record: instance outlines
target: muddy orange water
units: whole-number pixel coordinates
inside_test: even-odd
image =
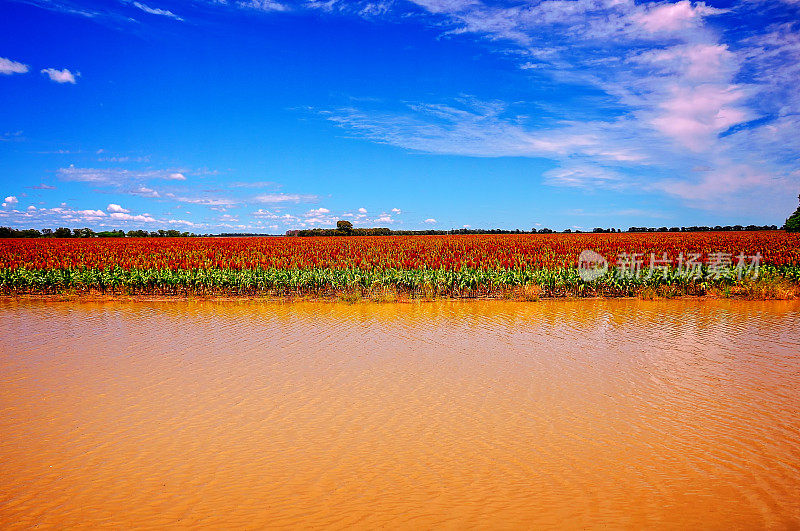
[[[800,526],[800,304],[791,302],[647,301],[446,302],[415,304],[343,304],[224,302],[75,303],[0,300],[0,527],[294,527],[429,528],[612,527],[795,528]]]

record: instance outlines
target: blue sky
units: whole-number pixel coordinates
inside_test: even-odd
[[[0,0],[0,200],[0,224],[17,227],[168,228],[198,232],[283,232],[289,229],[330,225],[347,218],[357,226],[385,226],[398,229],[503,228],[574,228],[719,224],[781,224],[796,206],[800,177],[800,0],[637,2],[629,0],[547,0],[541,1],[419,0],[367,1],[169,0]]]

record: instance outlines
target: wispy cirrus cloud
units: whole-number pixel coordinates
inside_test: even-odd
[[[58,177],[66,181],[81,182],[115,186],[123,186],[130,183],[157,179],[176,181],[186,181],[185,170],[132,170],[117,168],[83,168],[72,166],[65,168],[61,168],[57,170]]]
[[[213,207],[231,207],[239,204],[242,202],[237,200],[223,197],[191,197],[177,196],[173,194],[167,194],[167,197],[178,202]]]
[[[143,12],[153,15],[161,16],[171,18],[178,21],[183,21],[183,19],[175,14],[171,11],[166,9],[154,8],[139,2],[135,1],[131,4]]]
[[[236,3],[239,7],[269,12],[275,11],[280,12],[289,10],[288,6],[282,3],[272,0],[243,0]]]
[[[800,75],[800,23],[786,23],[766,29],[755,26],[739,33],[722,34],[709,24],[709,20],[730,15],[740,17],[753,6],[743,1],[730,10],[692,1],[635,3],[631,0],[546,0],[533,4],[508,4],[470,0],[414,0],[430,17],[437,17],[446,37],[475,35],[487,48],[510,57],[519,57],[520,71],[567,86],[587,86],[603,91],[602,103],[611,110],[604,119],[582,120],[579,104],[555,104],[547,115],[535,116],[523,103],[481,102],[458,97],[447,102],[407,104],[393,111],[352,105],[321,111],[321,115],[356,137],[425,153],[493,157],[520,156],[550,159],[558,167],[544,174],[544,183],[560,186],[658,191],[700,208],[719,209],[719,203],[734,204],[747,194],[746,183],[770,186],[769,196],[776,200],[786,191],[775,183],[797,186],[800,181],[792,172],[800,155],[797,137],[789,132],[800,113],[800,97],[794,88]],[[716,201],[690,201],[691,193],[707,193],[717,185]],[[701,164],[714,170],[704,176],[690,169]],[[552,44],[568,40],[570,47]],[[597,100],[585,106],[596,107]]]
[[[251,201],[258,203],[304,203],[313,202],[317,200],[319,196],[307,194],[270,193],[272,194],[263,194],[253,197]]]

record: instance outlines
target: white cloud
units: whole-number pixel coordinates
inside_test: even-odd
[[[470,0],[411,0],[429,13],[433,26],[444,28],[447,35],[473,34],[482,38],[486,47],[508,58],[516,58],[525,76],[546,85],[587,87],[592,93],[544,105],[522,102],[508,104],[465,97],[389,110],[384,103],[371,109],[368,102],[321,112],[326,119],[367,140],[426,153],[492,157],[520,156],[548,158],[559,166],[543,175],[546,184],[586,188],[600,187],[636,191],[660,191],[690,205],[714,210],[713,201],[695,201],[690,196],[728,182],[735,191],[725,197],[727,204],[745,204],[750,189],[737,182],[767,183],[762,204],[774,203],[785,192],[774,183],[797,183],[800,177],[790,175],[800,152],[800,92],[796,91],[800,72],[800,35],[796,21],[759,27],[760,18],[747,15],[763,8],[764,3],[742,3],[735,9],[737,31],[720,32],[707,24],[708,17],[724,17],[728,11],[690,0],[637,3],[633,0],[547,0],[516,4]],[[698,165],[716,168],[714,180],[690,170]],[[569,42],[569,47],[551,43]]]
[[[156,179],[176,181],[182,181],[187,180],[183,172],[172,170],[131,170],[116,168],[81,168],[71,165],[67,168],[61,168],[57,170],[59,178],[66,181],[90,183],[119,187],[128,186],[150,180]],[[152,195],[154,191],[152,189],[143,193]],[[137,191],[134,186],[133,193]]]
[[[496,101],[486,102],[470,98],[459,98],[453,105],[439,104],[415,104],[408,106],[405,112],[369,112],[348,108],[322,113],[325,118],[358,135],[377,142],[429,153],[486,157],[523,156],[534,157],[558,157],[578,154],[618,161],[642,160],[644,156],[638,150],[641,139],[631,135],[630,124],[621,121],[572,123],[552,123],[549,128],[541,124],[534,128],[524,127],[525,116],[511,112],[507,105]]]
[[[689,0],[683,0],[676,3],[649,4],[645,12],[633,15],[633,19],[651,33],[675,31],[698,25],[704,16],[720,14],[726,12],[724,10],[706,6],[704,2],[698,2],[693,5]]]
[[[318,196],[312,195],[291,194],[279,193],[275,193],[271,194],[265,194],[254,197],[253,200],[262,203],[294,203],[311,202],[316,200]]]
[[[163,16],[168,17],[174,19],[178,21],[182,21],[183,19],[172,12],[171,11],[157,8],[153,8],[134,0],[133,5],[139,9],[149,14]]]
[[[247,0],[238,2],[238,5],[241,7],[254,9],[262,11],[286,11],[288,8],[281,3],[270,0]]]
[[[172,195],[168,196],[176,201],[191,204],[195,204],[213,207],[230,207],[239,203],[237,201],[221,197],[202,197],[198,198],[188,197],[179,197]]]
[[[75,84],[76,82],[76,76],[80,76],[80,72],[73,73],[66,69],[60,70],[52,68],[41,69],[41,73],[47,75],[50,79],[50,80],[60,84],[66,83]]]
[[[271,219],[279,219],[280,217],[279,215],[273,212],[263,209],[259,209],[251,213],[253,216],[262,218]]]
[[[133,195],[149,198],[160,198],[161,194],[157,190],[144,186],[140,186],[127,192]]]
[[[149,223],[155,223],[158,221],[148,214],[134,215],[127,213],[118,212],[110,213],[110,217],[115,220],[124,221],[131,221]]]
[[[129,213],[130,211],[121,207],[120,205],[111,203],[113,204],[108,205],[106,210],[111,213]]]
[[[27,225],[40,223],[45,226],[74,226],[80,224],[98,223],[102,226],[119,226],[118,222],[123,223],[131,221],[150,223],[166,223],[162,220],[157,219],[149,214],[133,215],[126,212],[113,212],[109,214],[99,209],[74,210],[63,204],[61,206],[52,208],[36,208],[30,205],[24,213],[17,210],[3,211],[7,214],[5,217],[15,223]]]
[[[431,224],[437,223],[437,220],[433,218],[429,218],[424,220],[424,223]]]
[[[754,117],[747,109],[738,105],[744,99],[746,92],[740,87],[734,85],[726,86],[704,85],[696,87],[688,87],[676,85],[671,88],[669,97],[660,103],[658,114],[650,120],[653,126],[665,135],[673,138],[692,151],[704,151],[716,142],[716,135],[737,124]]]
[[[361,214],[366,214],[368,212],[366,208],[361,207],[361,208],[358,209],[358,212]]]
[[[81,216],[88,221],[95,221],[100,219],[106,216],[105,212],[101,210],[80,210],[74,212]]]
[[[172,225],[182,225],[191,228],[197,228],[203,226],[187,220],[177,219],[171,219],[167,222]]]
[[[400,209],[396,208],[392,208],[391,211],[392,213],[396,214],[400,214],[403,212]]]
[[[744,165],[733,165],[705,172],[698,180],[692,181],[673,179],[666,179],[653,183],[652,187],[663,191],[670,195],[675,196],[702,208],[712,208],[716,209],[731,204],[735,197],[741,192],[746,192],[746,196],[740,199],[743,203],[739,208],[746,203],[752,203],[747,210],[751,210],[754,206],[759,209],[764,203],[760,201],[754,201],[755,197],[765,191],[778,191],[790,198],[798,181],[783,177],[776,177],[759,169]]]
[[[578,166],[570,166],[547,171],[543,174],[545,178],[545,183],[552,185],[586,188],[618,188],[624,181],[623,176],[611,170],[597,166],[585,165]]]
[[[326,208],[320,208],[316,209],[313,209],[306,212],[305,216],[307,217],[311,217],[318,216],[331,213],[330,212],[330,210]]]
[[[261,188],[276,187],[280,186],[277,183],[269,181],[256,181],[252,182],[233,182],[228,184],[227,186],[237,188]]]
[[[7,196],[4,200],[5,203],[10,204],[14,204],[18,203],[18,198],[15,196]]]
[[[17,74],[22,74],[27,73],[29,69],[28,65],[5,58],[0,57],[0,74],[8,75]]]

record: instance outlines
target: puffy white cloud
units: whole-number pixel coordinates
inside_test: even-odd
[[[365,214],[367,213],[367,209],[362,207],[358,209],[358,212],[361,214]]]
[[[4,200],[5,203],[10,204],[14,204],[18,203],[18,198],[15,196],[7,196]]]
[[[392,213],[396,214],[400,214],[403,212],[400,209],[396,208],[392,208],[391,211]]]
[[[76,84],[76,76],[80,76],[80,72],[73,73],[69,70],[65,68],[61,70],[56,69],[52,68],[41,69],[41,73],[47,75],[50,79],[50,80],[60,84],[68,83],[72,84]]]
[[[129,213],[130,211],[124,208],[117,204],[112,204],[108,205],[106,210],[111,213]]]
[[[171,219],[167,222],[172,225],[182,225],[187,227],[194,228],[201,227],[202,225],[186,220],[178,219]]]
[[[746,92],[740,87],[733,85],[726,86],[706,84],[694,87],[676,85],[672,87],[670,96],[659,104],[658,114],[650,120],[656,129],[666,135],[673,138],[692,151],[703,151],[717,141],[716,135],[735,125],[743,122],[753,117],[750,111],[738,104],[746,97]]]
[[[724,13],[724,10],[706,6],[704,2],[700,2],[693,4],[688,0],[684,0],[674,3],[650,4],[645,12],[634,15],[633,19],[651,33],[680,30],[699,24],[704,16]]]
[[[437,223],[437,220],[433,218],[428,218],[424,220],[424,223],[431,224]]]
[[[101,210],[94,210],[89,209],[85,210],[81,210],[75,211],[75,214],[79,216],[86,221],[97,221],[105,217],[106,217],[106,213]]]
[[[128,213],[115,212],[110,214],[110,217],[115,220],[124,221],[130,221],[150,223],[155,223],[158,221],[148,214],[137,215],[133,215]]]
[[[22,74],[27,73],[29,69],[28,65],[15,61],[5,58],[0,57],[0,74],[8,75],[17,74]]]
[[[174,172],[176,173],[171,173],[166,177],[165,178],[169,180],[177,180],[184,181],[187,179],[186,178],[183,174],[179,172]]]

